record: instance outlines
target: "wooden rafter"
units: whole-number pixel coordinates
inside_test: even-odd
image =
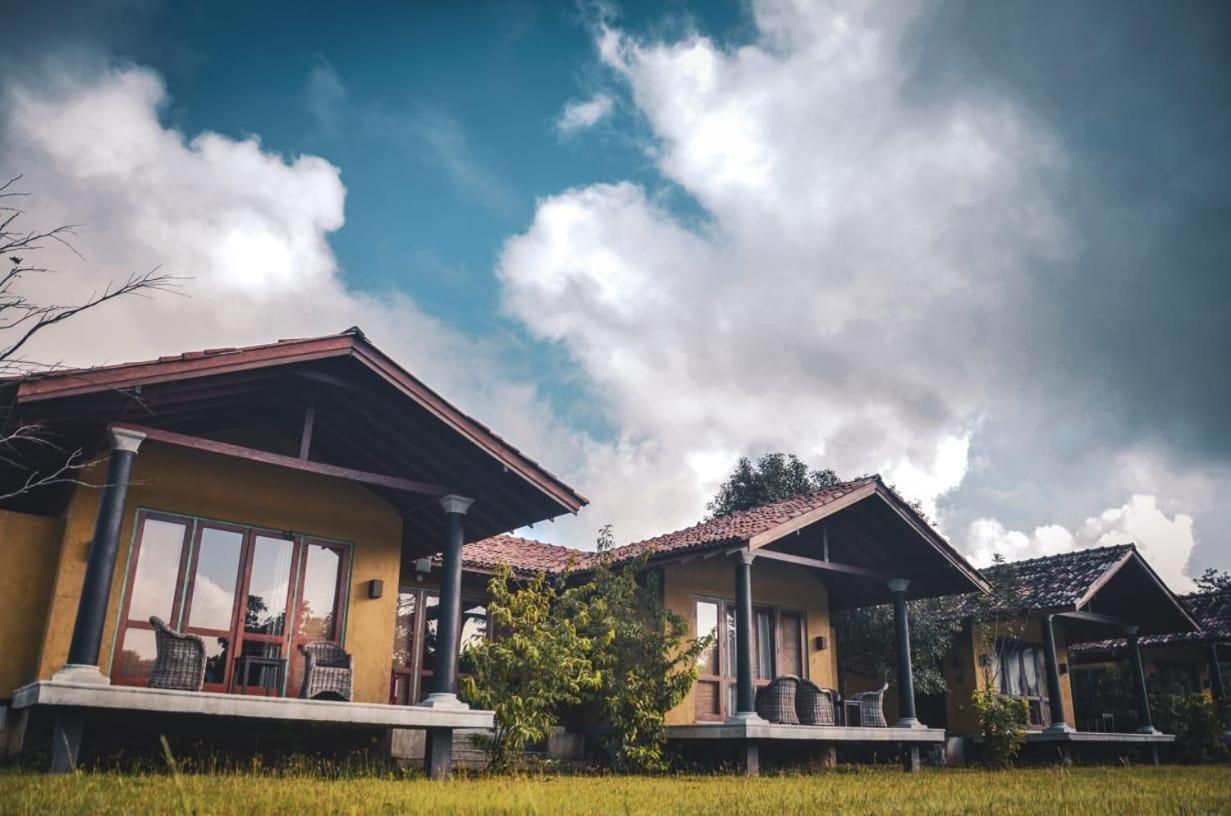
[[[445,487],[383,474],[303,460],[297,458],[246,447],[129,423],[111,423],[111,429],[123,429],[144,433],[149,440],[275,466],[348,480],[415,494],[441,496],[450,492]]]

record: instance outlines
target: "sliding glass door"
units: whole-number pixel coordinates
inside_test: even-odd
[[[239,659],[245,656],[265,659],[251,667],[248,690],[265,693],[267,686],[285,687],[293,694],[303,672],[297,646],[314,640],[337,641],[340,633],[339,616],[344,611],[349,559],[348,545],[271,532],[247,526],[143,512],[138,516],[138,529],[125,596],[113,676],[114,682],[141,685],[147,682],[155,654],[150,615],[160,616],[171,626],[203,638],[207,653],[205,691],[227,691],[236,688]],[[281,677],[267,676],[272,670],[271,661],[285,661]]]

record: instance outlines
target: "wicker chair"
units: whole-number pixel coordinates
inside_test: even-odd
[[[178,632],[168,627],[161,618],[155,616],[148,618],[155,632],[156,656],[148,684],[152,688],[198,691],[202,690],[206,666],[206,649],[203,639],[195,635]]]
[[[350,701],[352,697],[353,657],[338,645],[328,641],[317,641],[298,647],[305,657],[305,662],[302,686],[299,696],[304,699],[329,699]]]
[[[846,699],[859,702],[859,709],[860,727],[888,727],[883,712],[883,697],[888,688],[887,682],[879,690],[859,693],[850,696]]]
[[[760,717],[773,723],[798,725],[799,721],[796,711],[796,697],[800,678],[790,675],[784,675],[773,679],[768,685],[758,689],[755,699],[756,712]]]
[[[795,704],[799,723],[805,725],[812,725],[831,726],[835,725],[835,709],[834,700],[837,694],[832,690],[820,687],[806,679],[800,679]]]

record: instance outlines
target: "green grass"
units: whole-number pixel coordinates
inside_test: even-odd
[[[805,775],[772,776],[750,779],[728,776],[629,777],[553,776],[459,779],[443,783],[378,776],[329,779],[320,776],[270,773],[166,774],[80,773],[64,777],[49,777],[26,771],[0,771],[0,813],[198,813],[221,814],[275,813],[302,814],[322,812],[368,814],[397,813],[590,814],[603,813],[710,814],[766,814],[825,813],[1114,814],[1118,815],[1231,813],[1231,767],[1086,767],[1065,771],[1047,768],[994,772],[965,769],[929,770],[911,777],[893,769],[858,768]]]

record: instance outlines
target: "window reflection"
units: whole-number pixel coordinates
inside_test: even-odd
[[[125,632],[119,662],[120,675],[127,678],[146,679],[150,676],[156,656],[155,634],[152,630],[130,628]]]
[[[157,519],[146,519],[142,532],[128,615],[129,619],[145,621],[152,616],[157,616],[174,626],[173,616],[175,596],[186,529],[186,525]]]
[[[440,610],[438,596],[430,595],[424,598],[425,632],[424,630],[421,670],[427,672],[435,671],[436,661],[438,626]]]
[[[704,601],[698,601],[696,605],[696,638],[701,639],[712,635],[716,635],[718,626],[718,605],[712,602]],[[697,664],[699,672],[704,675],[717,675],[719,671],[719,646],[716,638],[698,655]]]
[[[394,668],[411,668],[413,657],[413,645],[415,636],[417,592],[399,592],[397,599],[393,661]]]
[[[298,625],[298,631],[304,641],[333,640],[335,631],[334,615],[337,604],[337,594],[342,555],[335,549],[316,544],[309,544],[307,549]]]
[[[223,684],[225,680],[230,638],[226,636],[211,637],[203,636],[206,649],[206,662],[205,683]]]
[[[202,530],[196,558],[196,572],[192,586],[189,619],[189,626],[205,629],[228,630],[231,625],[243,538],[239,532],[206,527]]]
[[[256,536],[253,550],[250,583],[246,602],[244,626],[246,632],[255,634],[278,635],[284,634],[288,587],[293,549],[293,541],[263,536]]]
[[[469,649],[485,640],[488,635],[488,626],[487,607],[482,604],[472,604],[464,607],[462,614],[462,621],[459,646],[459,672],[468,673],[475,669],[468,653]]]

